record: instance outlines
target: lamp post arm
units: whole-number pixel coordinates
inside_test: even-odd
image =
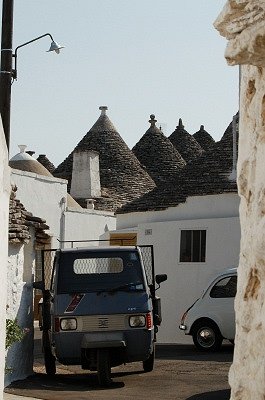
[[[15,58],[17,55],[17,51],[18,49],[27,45],[44,37],[49,36],[53,42],[53,38],[51,34],[49,33],[45,33],[47,34],[44,34],[27,42],[24,43],[16,47],[14,55]]]
[[[15,59],[15,63],[13,73],[13,79],[16,79],[17,77],[17,53],[18,49],[25,46],[42,38],[48,36],[50,37],[52,41],[54,41],[52,35],[50,33],[46,33],[29,41],[22,44],[16,47],[14,54],[12,55]]]

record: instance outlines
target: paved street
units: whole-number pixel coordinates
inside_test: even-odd
[[[227,381],[227,374],[232,361],[233,349],[231,345],[224,346],[220,352],[215,354],[205,354],[197,352],[193,346],[165,346],[158,348],[155,369],[150,373],[143,373],[141,362],[113,368],[113,386],[107,389],[103,389],[98,386],[96,374],[84,371],[77,367],[67,367],[58,365],[56,376],[51,379],[46,376],[41,358],[40,341],[39,339],[35,341],[35,374],[26,380],[17,382],[5,390],[9,393],[49,400],[72,400],[129,399],[142,398],[146,400],[166,399],[185,400],[229,400],[229,389]]]

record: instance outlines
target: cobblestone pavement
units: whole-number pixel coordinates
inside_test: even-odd
[[[150,373],[143,373],[142,363],[135,363],[113,368],[113,384],[110,388],[104,389],[100,388],[97,382],[96,374],[81,370],[79,367],[69,367],[58,365],[56,377],[52,378],[47,377],[44,370],[39,341],[37,339],[35,349],[35,356],[34,375],[25,380],[15,382],[6,389],[7,394],[15,396],[4,399],[9,400],[17,399],[16,395],[48,400],[98,400],[105,399],[112,400],[125,399],[165,400],[169,399],[180,400],[228,400],[230,391],[227,380],[228,371],[232,361],[233,353],[233,347],[229,345],[223,346],[220,352],[213,354],[206,354],[198,352],[193,346],[159,346],[154,370]]]

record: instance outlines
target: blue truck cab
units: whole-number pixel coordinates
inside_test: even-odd
[[[167,279],[166,275],[154,275],[153,247],[149,246],[133,247],[96,246],[88,248],[82,248],[60,249],[55,251],[52,266],[49,270],[45,264],[45,252],[43,256],[43,280],[34,284],[34,288],[43,289],[43,298],[40,327],[42,330],[44,359],[47,374],[52,375],[56,374],[56,360],[65,365],[79,365],[84,369],[97,372],[99,383],[102,387],[111,384],[111,367],[135,361],[142,361],[144,372],[152,371],[154,363],[156,333],[162,319],[161,312],[160,299],[155,296],[155,285]]]

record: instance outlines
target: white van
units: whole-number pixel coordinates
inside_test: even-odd
[[[221,346],[223,339],[227,339],[233,342],[235,335],[235,323],[234,300],[236,294],[237,280],[237,269],[233,268],[223,272],[216,277],[202,294],[200,298],[183,314],[179,327],[187,335],[191,335],[195,345],[199,350],[206,351],[217,351]]]

